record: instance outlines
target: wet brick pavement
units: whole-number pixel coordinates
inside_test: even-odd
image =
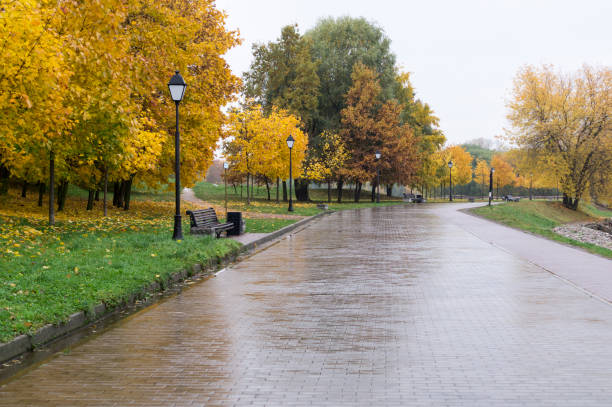
[[[612,306],[589,296],[539,268],[490,245],[439,217],[434,206],[392,207],[336,213],[216,276],[121,322],[101,334],[4,384],[0,389],[0,406],[229,406],[233,405],[504,406],[612,406]]]

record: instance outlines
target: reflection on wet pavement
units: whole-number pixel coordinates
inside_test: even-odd
[[[111,329],[25,373],[0,387],[0,405],[88,405],[186,406],[191,405],[464,405],[468,406],[515,405],[609,405],[612,398],[612,306],[588,296],[546,272],[493,247],[436,215],[436,206],[405,206],[341,212],[331,215],[215,277],[117,324]]]

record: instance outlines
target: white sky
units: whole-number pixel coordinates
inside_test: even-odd
[[[441,127],[450,143],[459,143],[478,137],[493,138],[507,128],[505,102],[508,98],[514,76],[520,66],[527,64],[552,64],[564,70],[575,70],[585,63],[593,65],[612,65],[612,0],[421,0],[417,1],[367,0],[217,0],[217,7],[228,12],[227,28],[240,30],[243,44],[227,53],[227,59],[235,74],[240,75],[251,65],[251,44],[275,40],[279,37],[281,26],[298,22],[302,33],[313,27],[320,18],[331,16],[343,16],[364,17],[382,27],[392,42],[391,49],[397,55],[397,64],[412,73],[412,82],[418,97],[429,103],[441,120]]]

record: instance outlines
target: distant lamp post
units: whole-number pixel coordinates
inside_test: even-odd
[[[529,194],[529,200],[532,200],[532,191],[533,177],[533,173],[530,173],[530,177]]]
[[[227,169],[229,168],[229,164],[228,162],[224,162],[223,166],[224,170],[224,174],[225,194],[225,209],[226,215],[227,217],[228,207],[227,188]]]
[[[292,192],[292,182],[293,184],[292,177],[292,149],[295,141],[291,135],[287,138],[286,142],[289,149],[289,159],[290,157],[289,164],[289,205],[288,209],[289,213],[294,211],[293,207]]]
[[[172,99],[175,103],[176,109],[175,151],[175,189],[176,211],[174,221],[174,225],[173,240],[183,240],[182,227],[182,219],[180,209],[180,194],[181,190],[180,183],[180,144],[179,121],[179,104],[183,98],[186,86],[185,82],[177,69],[168,84]]]
[[[381,157],[381,155],[380,151],[376,151],[375,153],[375,157],[377,162],[377,186],[376,199],[376,203],[380,203],[380,166],[379,161]]]
[[[487,205],[491,206],[492,196],[493,181],[493,177],[494,171],[495,171],[493,167],[491,167],[490,172],[490,176],[489,195],[489,204]]]
[[[450,186],[449,191],[449,201],[451,202],[453,201],[452,192],[452,170],[453,164],[452,160],[448,162],[449,172],[449,182]]]

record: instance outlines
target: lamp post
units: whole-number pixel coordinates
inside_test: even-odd
[[[226,217],[227,215],[228,210],[227,207],[228,207],[227,202],[228,202],[227,195],[227,169],[229,168],[229,164],[228,162],[224,162],[223,166],[224,170],[225,198],[225,207]]]
[[[490,176],[489,195],[489,204],[487,205],[491,206],[492,196],[493,178],[494,169],[495,168],[491,167],[490,172]]]
[[[532,198],[532,189],[533,177],[533,173],[530,173],[530,177],[529,194],[529,199],[531,202]]]
[[[379,161],[381,157],[381,155],[380,151],[376,151],[375,153],[375,157],[377,162],[377,188],[376,199],[376,203],[380,203],[380,166]]]
[[[449,186],[450,184],[449,193],[449,201],[451,202],[453,201],[452,194],[452,170],[453,164],[452,160],[448,162],[449,172]]]
[[[179,121],[179,104],[183,98],[186,86],[187,85],[177,69],[168,84],[172,99],[175,103],[176,111],[175,149],[175,191],[176,211],[174,219],[174,225],[173,240],[183,240],[182,227],[182,221],[180,209],[180,194],[181,190],[180,183],[180,144]]]
[[[295,141],[291,135],[290,134],[286,141],[289,149],[289,159],[290,157],[289,164],[289,204],[288,211],[293,213],[294,209],[293,209],[292,190],[292,149]]]

